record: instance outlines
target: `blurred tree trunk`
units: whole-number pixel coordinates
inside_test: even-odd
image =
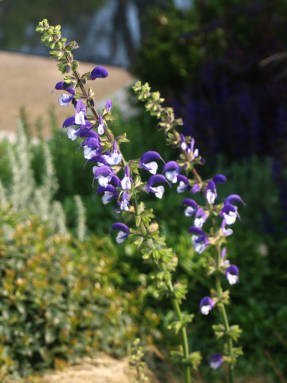
[[[111,54],[114,55],[118,48],[118,36],[121,35],[123,40],[126,51],[131,64],[135,61],[136,55],[136,49],[135,44],[130,31],[128,23],[128,14],[127,16],[129,0],[118,0],[116,9],[114,15],[114,29],[112,37],[112,49]]]
[[[128,24],[128,8],[129,4],[133,4],[137,8],[138,20],[141,40],[145,36],[147,28],[148,27],[145,21],[145,15],[149,7],[152,6],[167,7],[168,4],[173,4],[173,0],[117,0],[117,6],[115,10],[113,19],[114,29],[112,35],[112,43],[111,56],[115,55],[118,49],[118,45],[119,41],[118,37],[121,36],[131,65],[135,64],[136,56],[136,45],[132,33]]]

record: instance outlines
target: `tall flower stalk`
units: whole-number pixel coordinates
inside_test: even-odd
[[[150,87],[147,83],[143,85],[138,81],[133,88],[139,99],[144,102],[147,111],[159,120],[158,128],[164,130],[168,144],[179,150],[179,158],[177,162],[182,173],[177,176],[177,193],[188,192],[192,194],[202,193],[205,200],[205,205],[201,206],[194,200],[186,197],[182,202],[185,207],[185,216],[194,217],[193,224],[188,230],[192,235],[191,240],[195,251],[201,254],[207,248],[214,247],[213,256],[209,256],[209,275],[215,274],[215,289],[211,290],[210,295],[202,298],[200,304],[200,311],[202,315],[208,315],[214,307],[218,309],[221,323],[213,325],[213,329],[217,338],[224,338],[223,352],[212,355],[209,363],[211,368],[217,369],[224,361],[228,363],[228,374],[230,383],[234,383],[234,366],[238,357],[242,352],[241,347],[233,347],[233,342],[237,342],[241,332],[238,325],[230,326],[226,308],[229,303],[229,291],[222,289],[221,280],[223,274],[230,285],[236,284],[239,280],[239,271],[237,265],[232,265],[226,257],[226,247],[222,247],[227,241],[227,237],[234,233],[230,226],[240,217],[236,203],[244,203],[239,195],[233,194],[227,197],[223,203],[215,204],[217,197],[217,184],[225,183],[228,179],[222,174],[217,174],[212,179],[203,180],[194,166],[200,166],[204,164],[204,160],[199,154],[199,150],[195,146],[194,138],[182,136],[178,133],[177,128],[182,125],[182,119],[176,119],[172,108],[162,106],[163,101],[158,92],[151,92]],[[203,226],[208,228],[203,232]]]
[[[230,195],[223,203],[215,204],[217,196],[216,185],[226,181],[226,176],[219,174],[208,180],[202,180],[196,167],[204,164],[204,160],[201,156],[193,138],[181,135],[176,129],[183,123],[180,119],[175,119],[173,110],[162,106],[163,100],[158,92],[151,92],[148,84],[143,85],[139,82],[135,84],[134,89],[139,99],[144,101],[148,111],[159,119],[159,128],[164,130],[168,143],[181,152],[177,161],[165,162],[160,154],[152,150],[142,154],[140,159],[126,160],[121,151],[121,144],[128,141],[125,134],[115,138],[108,124],[111,119],[112,102],[108,100],[104,109],[99,114],[95,108],[94,93],[92,88],[85,89],[88,80],[98,80],[108,76],[107,69],[98,66],[83,75],[78,74],[78,63],[71,52],[78,47],[76,42],[67,43],[66,39],[61,37],[61,26],[50,26],[47,20],[42,20],[36,29],[42,34],[42,40],[50,48],[50,52],[58,61],[58,66],[64,77],[64,81],[58,82],[54,88],[63,92],[59,99],[59,105],[64,106],[71,104],[75,107],[75,114],[64,121],[63,126],[69,139],[76,140],[85,139],[81,143],[84,158],[95,165],[92,167],[94,181],[97,185],[97,193],[101,196],[103,204],[113,203],[119,220],[112,225],[112,230],[116,232],[116,242],[121,243],[128,239],[134,243],[140,251],[144,260],[153,263],[155,271],[152,276],[157,296],[169,296],[174,308],[174,319],[170,327],[179,335],[180,348],[172,354],[176,360],[182,364],[185,374],[185,383],[191,383],[191,368],[196,369],[201,361],[201,355],[198,351],[191,352],[189,348],[188,327],[192,322],[194,315],[182,311],[181,304],[187,293],[187,286],[176,282],[174,276],[178,261],[177,255],[168,247],[164,236],[160,234],[160,229],[152,209],[147,209],[141,199],[142,193],[147,193],[156,198],[162,199],[167,189],[175,185],[178,193],[185,193],[186,197],[183,201],[185,215],[194,220],[188,231],[191,235],[191,242],[196,252],[202,253],[212,245],[217,251],[215,257],[209,256],[209,272],[215,275],[216,288],[211,291],[209,296],[204,296],[199,304],[199,310],[202,315],[207,315],[216,306],[219,310],[222,323],[214,326],[215,333],[218,338],[223,338],[225,342],[223,352],[215,354],[211,357],[210,364],[211,368],[218,368],[224,360],[229,364],[229,380],[233,383],[233,366],[241,350],[233,347],[233,341],[236,341],[240,332],[238,326],[230,326],[227,317],[225,305],[229,303],[229,292],[222,290],[221,283],[222,273],[231,284],[238,282],[238,268],[225,259],[225,251],[221,250],[227,236],[232,234],[231,226],[239,216],[235,203],[244,201],[237,195]],[[201,206],[189,196],[198,193],[203,193],[206,204]],[[142,178],[142,173],[150,173],[147,183]],[[162,166],[162,173],[157,172]]]

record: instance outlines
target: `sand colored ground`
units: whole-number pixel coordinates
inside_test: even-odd
[[[128,358],[118,360],[110,357],[104,354],[95,359],[89,358],[82,359],[79,363],[69,367],[66,367],[60,370],[52,372],[48,372],[41,377],[32,377],[18,381],[9,381],[9,383],[135,383],[135,370],[130,369]],[[152,372],[148,367],[145,372],[148,379],[147,383],[183,383],[184,379],[174,375],[170,370],[170,368],[161,363],[157,363]],[[242,377],[234,379],[236,383],[270,383],[274,381],[273,379],[263,376],[258,377]],[[196,373],[192,380],[193,383],[211,383],[202,379],[199,373]]]
[[[8,133],[14,132],[16,128],[16,121],[19,116],[19,109],[24,106],[30,121],[33,125],[39,116],[42,118],[46,135],[49,133],[48,118],[48,110],[53,105],[58,121],[62,121],[73,113],[73,106],[61,107],[57,104],[58,98],[63,92],[54,90],[55,83],[62,80],[61,73],[58,71],[55,60],[43,57],[0,51],[0,111],[0,128],[1,136],[3,136],[3,131]],[[125,69],[116,67],[105,66],[110,74],[107,78],[90,81],[90,85],[95,89],[96,101],[102,104],[107,97],[131,83],[134,79]],[[79,71],[81,74],[91,70],[97,64],[93,63],[80,63]]]
[[[98,357],[93,359],[88,357],[83,359],[71,366],[65,367],[57,371],[48,372],[40,377],[35,376],[18,381],[10,380],[6,383],[131,383],[135,382],[136,374],[136,370],[129,367],[129,359],[125,358],[120,360],[111,357],[103,353],[101,353]],[[160,364],[157,373],[160,377],[159,379],[155,373],[146,367],[145,374],[148,378],[147,383],[180,383],[180,380],[173,376],[170,369],[164,369]],[[204,383],[198,381],[195,383]]]

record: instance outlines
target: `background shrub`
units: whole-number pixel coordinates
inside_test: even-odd
[[[26,221],[19,215],[2,208],[0,212],[0,271],[1,275],[0,286],[0,372],[3,380],[8,374],[13,376],[26,375],[35,370],[51,367],[61,361],[66,361],[85,354],[92,354],[99,349],[118,356],[126,352],[129,342],[135,335],[146,331],[145,326],[155,329],[159,318],[146,307],[142,308],[139,302],[144,298],[143,287],[139,287],[140,276],[129,273],[129,266],[119,260],[119,252],[108,238],[100,239],[92,236],[82,243],[67,236],[55,235],[49,226],[33,216],[25,217]],[[147,339],[148,342],[157,332],[152,330]],[[116,268],[121,262],[121,267]]]
[[[187,12],[181,11],[172,6],[167,9],[157,7],[152,9],[148,17],[148,28],[146,38],[140,48],[138,62],[134,69],[135,75],[148,82],[155,88],[160,88],[168,103],[174,106],[176,114],[184,119],[184,134],[193,136],[198,140],[203,155],[208,161],[214,161],[214,157],[219,153],[233,161],[240,158],[250,158],[254,155],[261,157],[268,156],[272,158],[272,166],[273,176],[280,188],[280,197],[281,207],[284,211],[284,227],[286,231],[287,201],[286,154],[287,119],[286,80],[286,59],[275,60],[273,64],[263,66],[262,61],[271,55],[286,51],[287,41],[284,31],[287,19],[287,0],[280,0],[275,2],[263,1],[234,0],[227,3],[220,1],[193,1],[193,7]]]
[[[23,316],[5,292],[2,311],[12,313],[2,318],[4,331],[10,331],[12,335],[3,339],[5,347],[2,371],[29,373],[33,368],[39,369],[50,366],[58,359],[70,357],[100,349],[112,352],[117,349],[124,352],[127,338],[142,335],[150,341],[154,340],[164,349],[172,348],[175,342],[168,327],[172,317],[167,302],[159,302],[152,288],[150,278],[151,266],[143,263],[132,245],[113,246],[106,236],[111,234],[110,227],[115,218],[113,209],[108,206],[103,207],[91,184],[92,180],[91,164],[85,165],[77,144],[66,139],[65,132],[61,131],[52,115],[51,122],[54,132],[48,141],[41,140],[32,146],[28,135],[27,147],[30,151],[26,169],[31,179],[24,177],[28,182],[41,190],[45,173],[45,146],[50,151],[52,164],[55,170],[54,181],[58,185],[48,199],[48,206],[56,201],[63,206],[67,223],[67,229],[72,236],[58,236],[50,220],[32,217],[29,205],[18,215],[13,214],[13,199],[8,200],[12,209],[9,215],[5,207],[2,216],[2,244],[10,256],[1,257],[3,282],[9,285],[13,295],[19,298],[23,308],[30,316]],[[273,364],[284,371],[285,348],[282,336],[286,331],[287,314],[284,308],[284,286],[286,279],[284,268],[286,245],[285,234],[282,223],[282,212],[279,208],[279,187],[272,179],[272,160],[267,158],[236,159],[231,165],[226,156],[218,156],[201,169],[204,177],[220,173],[226,174],[228,181],[224,186],[218,185],[219,200],[223,200],[228,194],[238,192],[248,205],[240,210],[241,221],[234,225],[235,234],[231,239],[227,257],[240,268],[240,284],[232,289],[231,316],[243,327],[242,344],[246,355],[239,363],[240,374],[255,373],[260,369],[267,374],[274,371],[266,356],[266,351],[273,359]],[[169,244],[174,247],[180,261],[176,278],[188,281],[189,295],[185,305],[197,314],[199,300],[208,293],[209,283],[204,276],[199,277],[207,258],[194,254],[190,244],[190,236],[185,232],[191,223],[190,218],[184,216],[181,202],[184,196],[176,194],[174,189],[167,191],[164,201],[146,199],[147,205],[153,206],[158,215],[161,226]],[[172,158],[171,150],[165,147],[163,138],[154,131],[155,122],[144,114],[142,109],[138,118],[125,119],[119,114],[113,123],[113,127],[118,135],[127,127],[127,134],[132,143],[122,146],[128,157],[140,157],[139,146],[144,151],[151,149],[159,151],[167,160]],[[194,349],[200,349],[207,358],[215,343],[212,334],[203,341],[200,334],[210,332],[210,321],[204,321],[196,315],[190,339]],[[22,146],[7,143],[1,144],[0,173],[6,200],[14,182],[8,151],[17,151]],[[75,201],[75,193],[80,195],[86,212],[87,234],[84,242],[77,241],[80,224]],[[22,356],[21,345],[24,339],[14,340],[18,331],[27,332],[33,350]],[[15,293],[19,288],[16,282],[18,276],[30,283],[23,293]],[[61,318],[61,325],[45,317],[48,307]],[[45,336],[48,326],[55,339],[48,344]],[[68,313],[70,305],[75,308],[75,327]],[[117,315],[110,321],[110,307],[117,307]],[[105,290],[95,289],[95,284],[103,279]],[[66,325],[69,330],[66,337],[59,337]],[[208,370],[202,369],[207,379],[214,379]],[[31,256],[33,266],[29,272],[28,262]],[[32,279],[36,281],[36,289],[31,284]],[[16,238],[18,227],[22,234]],[[100,322],[107,315],[108,321]],[[16,272],[10,263],[18,267]],[[69,178],[64,175],[68,168]],[[33,322],[40,315],[41,320]],[[258,369],[252,370],[255,364]]]

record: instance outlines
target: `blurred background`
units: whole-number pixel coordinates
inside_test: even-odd
[[[57,93],[50,93],[56,81],[61,79],[54,61],[46,58],[48,51],[34,30],[39,20],[46,17],[51,24],[60,23],[64,36],[78,41],[80,47],[74,54],[82,62],[82,72],[90,70],[92,63],[108,66],[110,77],[96,84],[96,98],[103,103],[111,95],[114,101],[112,129],[118,134],[125,130],[131,142],[122,148],[128,158],[139,158],[146,150],[157,150],[167,160],[174,159],[174,153],[165,145],[163,136],[156,131],[156,121],[147,114],[128,88],[135,78],[149,82],[153,90],[159,90],[166,101],[184,121],[183,133],[194,136],[206,164],[200,171],[205,178],[218,173],[226,174],[228,181],[219,191],[219,200],[232,193],[240,194],[247,206],[240,209],[241,221],[235,224],[234,235],[229,239],[228,258],[240,268],[240,284],[232,287],[231,321],[240,325],[243,331],[240,343],[245,353],[239,363],[238,370],[243,381],[276,382],[286,382],[287,315],[286,296],[287,274],[286,256],[287,248],[287,93],[287,0],[232,0],[228,2],[217,0],[87,0],[83,2],[55,0],[1,0],[0,6],[0,80],[5,86],[0,89],[2,109],[0,131],[15,130],[17,116],[19,132],[11,144],[5,139],[0,142],[0,197],[2,213],[0,220],[3,250],[0,310],[0,369],[3,374],[26,374],[62,363],[67,359],[101,349],[113,354],[125,355],[127,341],[138,335],[161,348],[173,347],[175,341],[169,332],[170,309],[148,294],[150,265],[143,265],[132,245],[115,246],[109,238],[111,223],[115,221],[112,207],[103,207],[91,186],[91,168],[84,165],[76,143],[70,142],[60,132],[61,123],[72,111],[58,114]],[[159,220],[170,244],[180,256],[177,278],[188,279],[189,297],[185,305],[197,313],[199,299],[206,294],[212,283],[201,275],[205,259],[193,253],[187,231],[190,221],[179,208],[182,199],[171,190],[164,201],[146,201],[158,211]],[[210,328],[211,321],[195,320],[190,340],[192,347],[203,352],[204,358],[200,377],[208,382],[222,382],[222,375],[208,371],[207,362],[215,343]],[[46,255],[55,253],[55,240],[58,251],[66,256],[66,261],[53,261]],[[29,247],[28,253],[23,246],[23,231]],[[89,273],[86,266],[94,264],[96,273]],[[68,319],[64,314],[69,307],[73,313]],[[97,278],[102,282],[95,292],[94,285]],[[83,307],[86,311],[86,321],[81,321]],[[16,95],[20,101],[15,107]]]
[[[189,9],[193,1],[187,0],[166,1],[162,0],[149,0],[145,1],[135,0],[88,0],[81,4],[76,1],[71,1],[68,8],[65,1],[41,0],[36,2],[27,0],[1,0],[1,24],[0,45],[1,49],[26,53],[47,55],[47,51],[39,41],[38,36],[35,32],[35,25],[40,19],[47,18],[53,24],[61,23],[64,35],[71,39],[77,39],[80,45],[77,55],[80,60],[99,62],[107,64],[128,67],[135,62],[138,49],[147,28],[145,17],[147,9],[152,5],[158,5],[165,8],[169,4],[180,9]]]

